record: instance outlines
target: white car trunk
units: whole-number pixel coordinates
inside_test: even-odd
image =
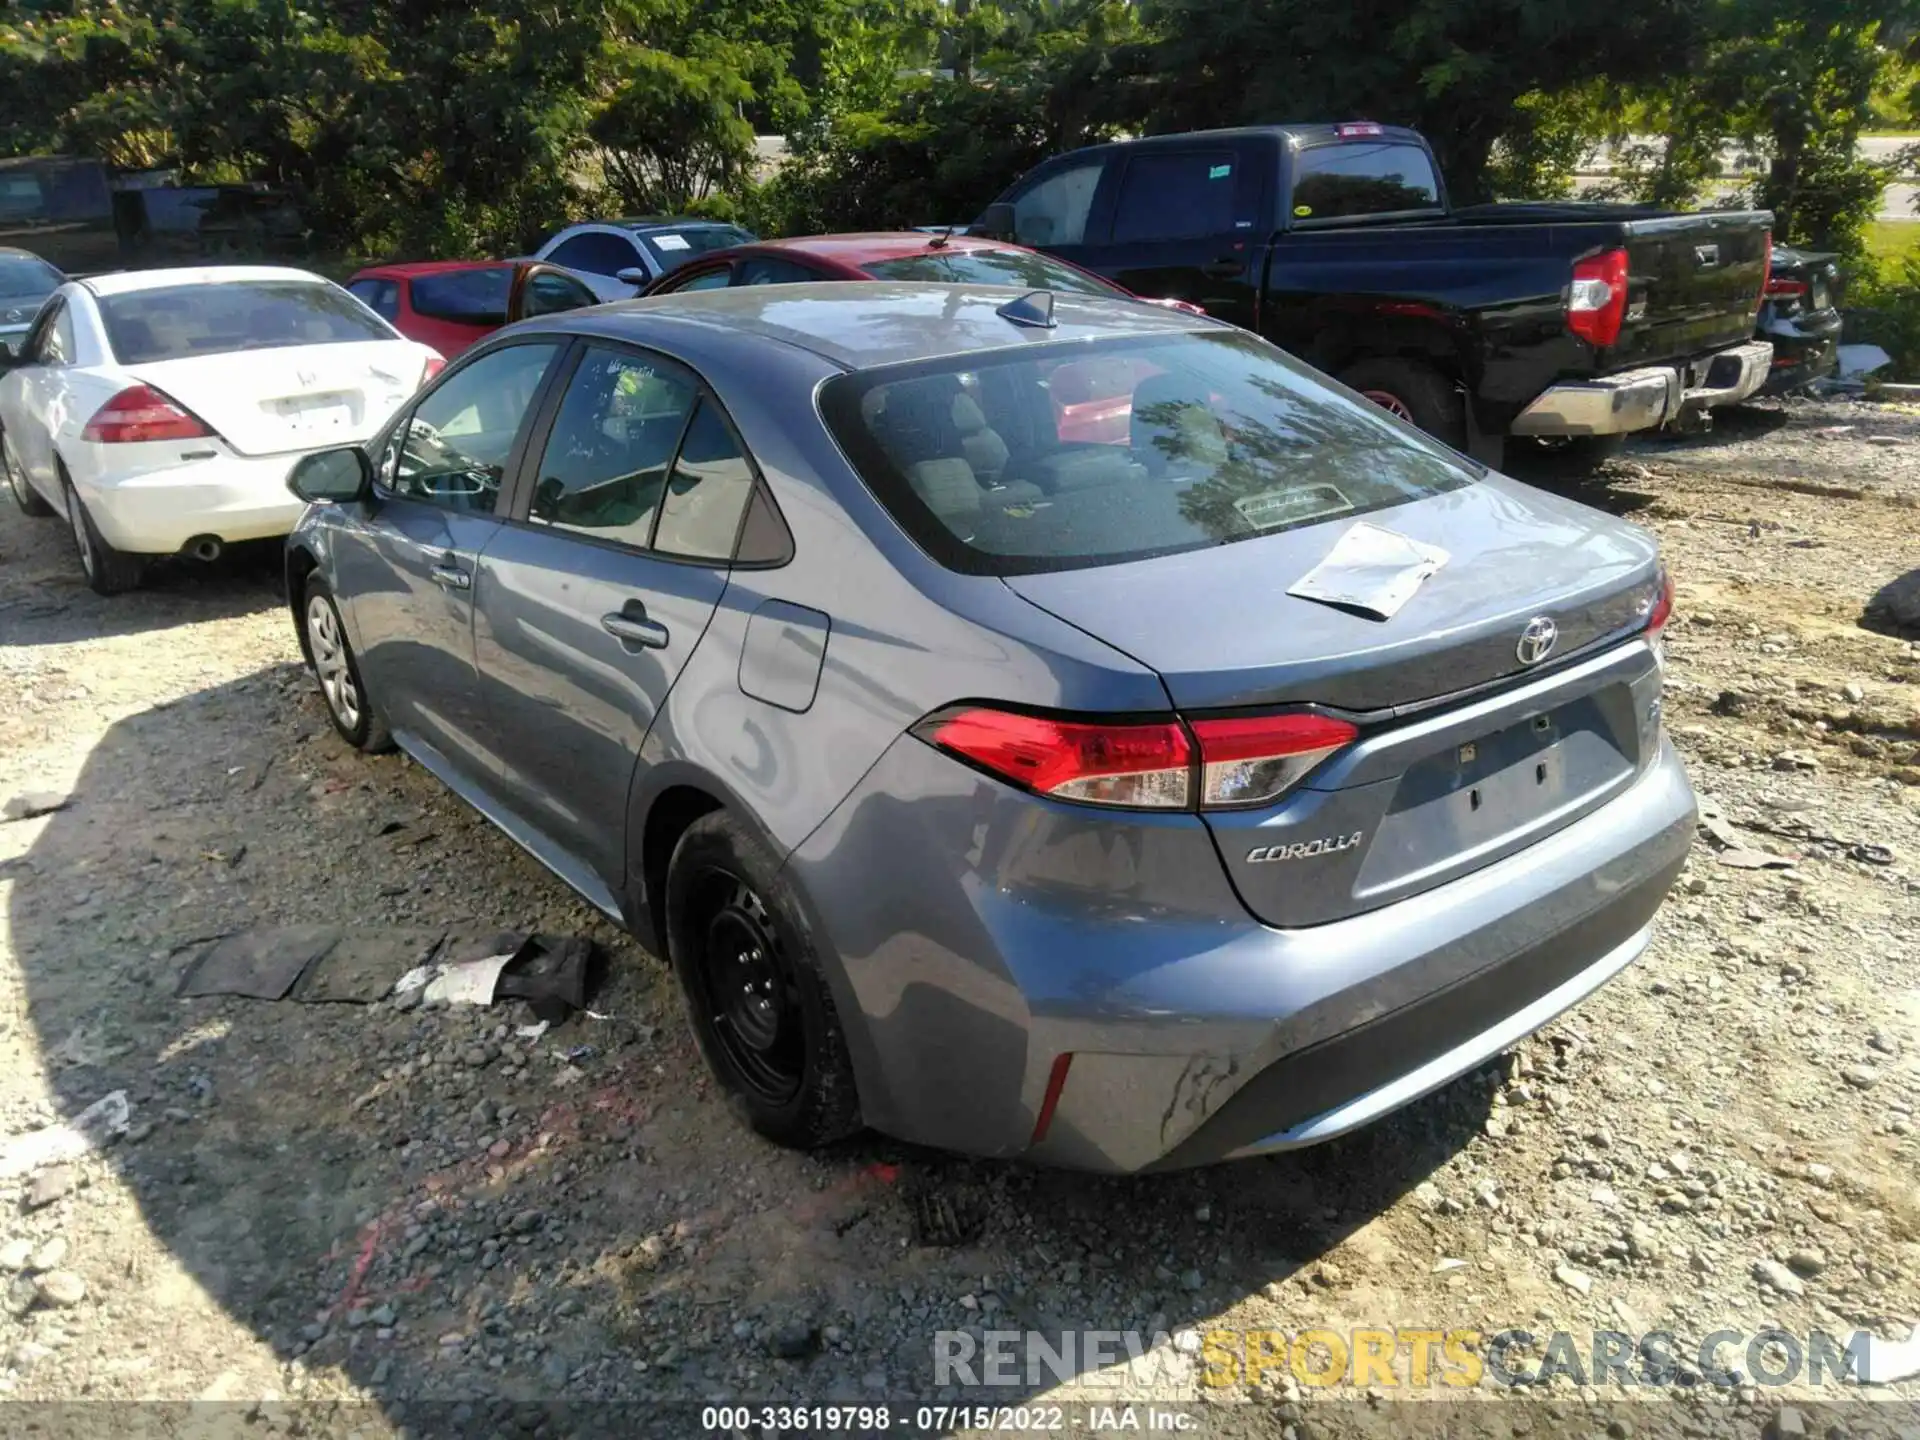
[[[417,389],[424,375],[427,351],[408,340],[266,348],[132,365],[123,368],[127,377],[157,388],[202,419],[242,455],[262,455],[314,449],[368,439]]]

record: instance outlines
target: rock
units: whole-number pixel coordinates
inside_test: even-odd
[[[1842,1071],[1842,1078],[1849,1085],[1857,1089],[1866,1090],[1873,1088],[1880,1080],[1879,1072],[1870,1066],[1862,1065],[1853,1065]]]
[[[1800,1277],[1809,1278],[1816,1276],[1826,1269],[1828,1262],[1823,1252],[1815,1248],[1808,1247],[1795,1250],[1787,1257],[1786,1265]]]
[[[1180,1281],[1183,1288],[1190,1291],[1197,1291],[1203,1288],[1205,1281],[1202,1272],[1197,1269],[1189,1269],[1181,1274]]]
[[[1760,1259],[1752,1265],[1752,1275],[1756,1281],[1786,1295],[1797,1296],[1804,1294],[1805,1287],[1803,1282],[1789,1267],[1771,1259]]]
[[[57,1202],[76,1188],[79,1179],[72,1166],[58,1165],[44,1170],[34,1177],[27,1190],[25,1205],[29,1211],[43,1209]]]
[[[12,1353],[11,1362],[16,1369],[24,1373],[32,1368],[36,1363],[54,1354],[53,1348],[30,1340],[16,1347]]]
[[[69,1308],[79,1305],[87,1296],[87,1287],[82,1277],[70,1271],[54,1270],[36,1277],[34,1284],[39,1298],[48,1305],[60,1308]]]
[[[6,801],[4,807],[0,807],[0,819],[9,822],[27,819],[64,810],[71,802],[70,795],[57,792],[29,791],[17,795]]]
[[[888,1378],[884,1370],[874,1370],[866,1373],[862,1378],[861,1384],[866,1389],[879,1391],[886,1390],[888,1383]]]
[[[28,1267],[35,1271],[49,1271],[58,1269],[64,1262],[68,1252],[68,1242],[64,1237],[55,1236],[42,1243],[33,1253]]]
[[[789,1322],[776,1326],[768,1340],[768,1347],[771,1354],[777,1358],[792,1360],[802,1359],[814,1352],[817,1342],[817,1336],[813,1326],[803,1322]]]
[[[17,1272],[26,1268],[34,1251],[34,1243],[28,1238],[17,1238],[0,1247],[0,1270]]]
[[[1775,1415],[1767,1427],[1766,1433],[1770,1440],[1802,1440],[1809,1434],[1805,1420],[1800,1411],[1791,1407],[1782,1407]]]
[[[1848,681],[1842,688],[1842,694],[1850,703],[1859,704],[1865,699],[1866,692],[1864,686],[1856,681]]]
[[[1715,714],[1732,718],[1744,716],[1752,709],[1753,702],[1751,696],[1736,690],[1726,690],[1721,692],[1710,707]]]
[[[391,1328],[396,1322],[397,1317],[394,1308],[391,1304],[382,1304],[370,1312],[369,1319],[377,1328]]]
[[[1593,1282],[1590,1277],[1563,1264],[1555,1267],[1553,1277],[1569,1288],[1584,1296],[1591,1292]]]
[[[1833,1181],[1835,1174],[1833,1167],[1817,1162],[1807,1164],[1806,1171],[1807,1178],[1813,1183],[1822,1187],[1829,1186]]]
[[[1777,771],[1785,772],[1816,771],[1821,767],[1818,758],[1793,750],[1783,750],[1775,755],[1772,760],[1772,768]]]

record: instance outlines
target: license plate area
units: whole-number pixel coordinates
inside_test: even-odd
[[[319,433],[351,427],[354,411],[354,397],[348,392],[330,392],[282,398],[273,403],[276,414],[290,429],[303,433]]]

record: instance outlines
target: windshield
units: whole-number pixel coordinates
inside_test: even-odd
[[[114,355],[124,365],[252,349],[391,340],[396,333],[345,292],[316,281],[251,281],[170,286],[101,297],[99,308]]]
[[[0,255],[0,296],[9,299],[42,299],[53,291],[61,282],[63,276],[49,265],[35,257],[15,255]]]
[[[500,266],[417,275],[412,279],[410,287],[411,306],[415,313],[427,318],[479,326],[505,325],[512,278],[512,267]]]
[[[704,253],[753,242],[757,237],[744,229],[728,225],[693,225],[676,229],[637,234],[637,238],[661,267],[663,273],[673,270]]]
[[[874,493],[916,541],[945,566],[970,573],[1010,575],[1114,563],[1243,540],[1404,503],[1468,484],[1478,475],[1469,462],[1369,403],[1335,391],[1308,369],[1244,331],[1208,332],[1095,344],[1053,345],[848,374],[824,386],[821,404],[827,423]]]
[[[1388,142],[1327,144],[1303,150],[1295,157],[1292,214],[1296,220],[1342,218],[1440,208],[1438,185],[1431,160],[1423,149],[1408,142]]]
[[[1038,253],[1023,250],[989,249],[959,250],[929,249],[921,253],[862,265],[862,270],[874,279],[996,285],[1089,294],[1118,295],[1126,293],[1103,279]]]

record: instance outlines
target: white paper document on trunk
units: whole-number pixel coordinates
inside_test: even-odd
[[[1362,521],[1351,526],[1322,561],[1287,590],[1289,595],[1350,608],[1383,620],[1391,618],[1415,594],[1423,582],[1448,563],[1448,551]]]

